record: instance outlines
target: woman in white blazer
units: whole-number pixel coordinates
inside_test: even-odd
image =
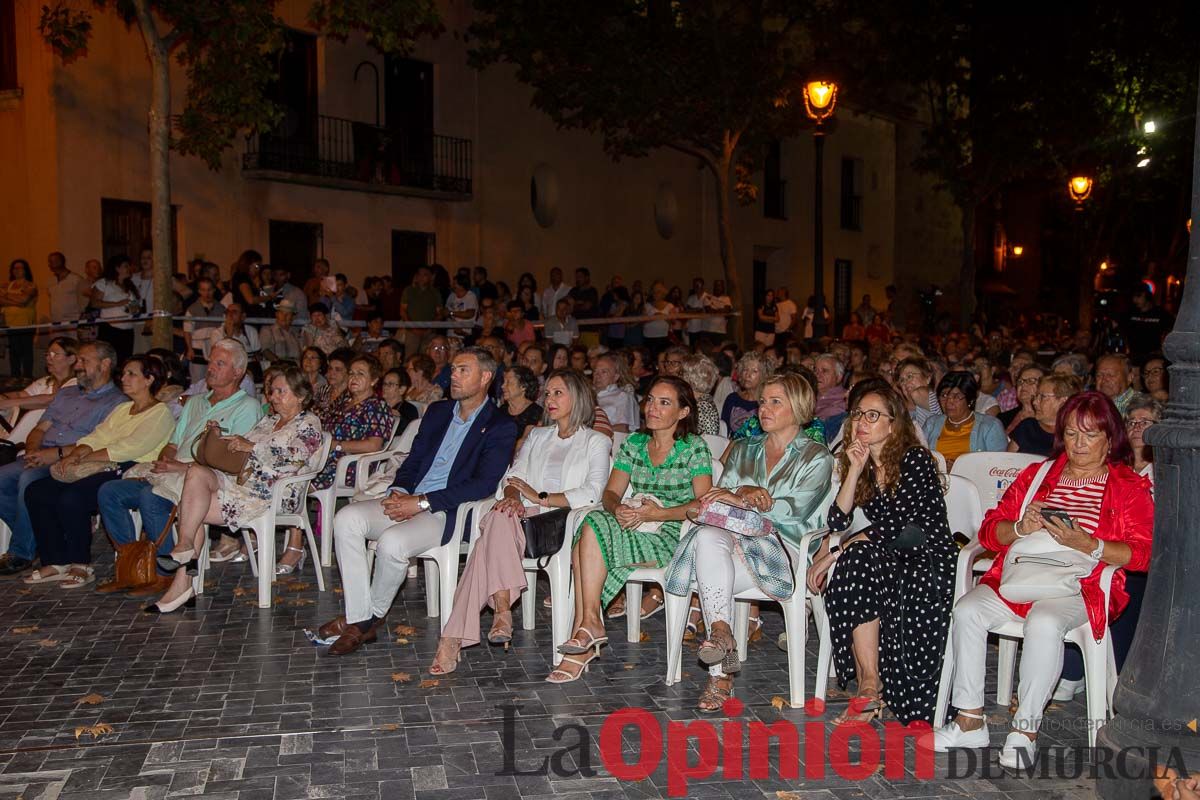
[[[453,610],[443,631],[430,672],[438,676],[455,671],[462,647],[480,643],[480,612],[486,604],[494,609],[493,624],[487,639],[494,645],[511,641],[513,627],[511,606],[527,586],[522,562],[526,542],[520,519],[557,509],[577,508],[599,502],[609,475],[611,439],[591,429],[597,404],[595,392],[582,375],[568,368],[553,371],[546,380],[543,425],[531,430],[496,492],[497,502],[481,521],[479,537],[468,559],[455,595]]]

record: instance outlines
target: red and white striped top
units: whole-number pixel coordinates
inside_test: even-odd
[[[1100,519],[1100,511],[1108,474],[1107,472],[1099,477],[1079,480],[1061,478],[1056,486],[1045,499],[1045,507],[1060,509],[1068,513],[1077,524],[1090,535],[1094,535]]]

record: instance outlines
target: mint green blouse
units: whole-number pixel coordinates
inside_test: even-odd
[[[766,473],[766,433],[734,441],[718,485],[731,491],[742,485],[752,485],[766,489],[776,502],[766,515],[789,543],[798,548],[802,535],[825,525],[825,513],[828,509],[834,459],[826,447],[807,438],[802,432],[791,442],[769,478]]]

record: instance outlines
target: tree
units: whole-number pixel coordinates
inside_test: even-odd
[[[472,63],[480,69],[496,63],[513,64],[518,80],[533,87],[532,105],[549,115],[559,127],[600,134],[605,151],[613,158],[640,157],[663,147],[694,157],[711,174],[716,189],[720,254],[727,288],[737,309],[742,305],[732,220],[732,197],[748,204],[758,196],[750,177],[766,142],[795,133],[805,123],[799,85],[819,68],[842,71],[845,67],[825,58],[828,53],[847,52],[844,42],[853,37],[858,47],[872,48],[867,27],[849,8],[850,3],[781,0],[680,2],[676,0],[589,0],[582,2],[535,0],[473,0],[480,16],[470,30]]]
[[[284,23],[274,12],[279,0],[92,0],[95,11],[113,13],[141,35],[151,69],[152,91],[148,114],[155,308],[172,308],[170,149],[202,158],[212,170],[219,169],[222,153],[241,129],[269,130],[280,118],[280,110],[265,95],[276,74],[274,58],[283,44]],[[354,30],[364,33],[369,43],[384,52],[409,53],[420,34],[436,34],[442,30],[434,0],[314,0],[309,10],[309,22],[324,35],[343,40]],[[92,12],[87,8],[74,8],[65,0],[59,0],[52,6],[43,6],[40,24],[42,36],[66,62],[85,56],[92,27]],[[180,114],[173,118],[170,68],[172,57],[185,69],[187,81]],[[170,347],[170,318],[157,317],[154,322],[154,346]]]

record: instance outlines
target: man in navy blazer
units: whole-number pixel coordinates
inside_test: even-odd
[[[493,495],[511,461],[518,433],[517,424],[489,399],[489,389],[499,366],[491,354],[482,348],[468,348],[455,357],[451,365],[450,399],[430,405],[422,419],[412,449],[400,468],[385,498],[351,504],[335,514],[334,537],[342,579],[346,613],[321,627],[321,638],[338,637],[328,652],[335,655],[347,654],[376,639],[378,627],[407,576],[409,558],[450,540],[460,505]],[[374,577],[368,569],[367,542],[377,541]]]

